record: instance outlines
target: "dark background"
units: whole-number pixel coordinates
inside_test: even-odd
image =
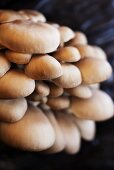
[[[80,30],[86,33],[88,37],[90,43],[93,44],[100,45],[106,52],[108,56],[109,61],[114,69],[114,0],[0,0],[0,9],[15,9],[17,10],[26,8],[40,10],[38,11],[43,12],[49,21],[57,22],[62,25],[66,25],[70,26],[73,30]],[[91,142],[82,141],[82,147],[80,152],[76,155],[68,155],[64,153],[60,153],[55,155],[43,155],[39,153],[22,152],[22,151],[15,150],[3,144],[0,145],[0,170],[58,170],[62,169],[63,170],[77,170],[90,169],[95,170],[103,168],[107,170],[114,169],[114,118],[105,122],[97,123],[97,132],[95,140]],[[106,82],[102,83],[101,88],[107,92],[114,99],[114,75]]]

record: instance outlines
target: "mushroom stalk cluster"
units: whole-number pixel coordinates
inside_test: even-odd
[[[43,151],[43,153],[56,153],[64,150],[66,153],[73,154],[78,152],[80,148],[82,138],[88,141],[92,140],[94,138],[96,129],[95,126],[95,121],[102,121],[111,118],[114,112],[114,108],[112,100],[106,93],[99,89],[100,82],[107,80],[110,76],[112,72],[112,68],[108,62],[104,51],[100,47],[89,45],[87,38],[83,32],[75,32],[70,28],[66,26],[61,26],[58,24],[46,22],[45,16],[39,12],[30,10],[13,11],[11,10],[0,10],[0,121],[0,140],[11,146],[24,150],[33,151]]]

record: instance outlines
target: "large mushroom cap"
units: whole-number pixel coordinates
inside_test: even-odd
[[[99,59],[93,58],[84,58],[84,59],[79,61],[75,64],[79,69],[82,75],[83,82],[87,84],[92,84],[101,82],[109,78],[112,72],[112,70],[111,66],[107,61]]]
[[[14,147],[19,148],[24,150],[33,151],[41,151],[46,149],[52,146],[55,140],[55,135],[52,127],[46,116],[45,116],[41,110],[33,106],[29,106],[29,107],[24,117],[19,121],[15,123],[10,124],[8,123],[0,123],[0,136],[1,140],[10,145]]]
[[[70,108],[74,115],[75,115],[80,118],[85,119],[93,120],[98,121],[100,121],[108,119],[112,117],[114,113],[114,109],[113,102],[109,96],[104,92],[99,90],[94,90],[93,93],[92,97],[87,99],[83,99],[74,97],[73,96],[71,102],[71,106]]]
[[[46,80],[50,79],[48,80],[53,79],[59,77],[62,75],[62,68],[59,62],[54,58],[50,56],[45,54],[46,55],[35,55],[26,66],[25,69],[25,73],[30,77],[37,80]]]
[[[81,84],[82,79],[81,76],[80,70],[75,66],[71,64],[62,64],[63,74],[63,75],[53,80],[54,83],[61,87],[66,88],[72,88],[78,86],[80,84]]]
[[[48,24],[39,22],[37,23],[33,23],[32,21],[28,20],[15,20],[15,21],[3,24],[0,25],[0,43],[9,49],[17,52],[28,53],[40,53],[40,54],[52,52],[56,50],[60,43],[60,35],[58,30],[52,26]]]
[[[15,122],[21,119],[24,115],[27,109],[27,103],[25,99],[26,98],[17,98],[19,99],[5,100],[0,100],[0,120],[6,122]]]
[[[26,76],[23,72],[16,70],[11,70],[7,72],[0,80],[0,98],[3,99],[10,99],[22,97],[25,97],[29,95],[34,91],[35,85],[35,81],[32,79]]]

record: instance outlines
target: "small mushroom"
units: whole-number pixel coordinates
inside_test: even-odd
[[[53,129],[48,119],[47,118],[40,109],[36,107],[31,105],[28,109],[24,117],[19,121],[15,123],[9,124],[11,123],[0,123],[0,139],[7,144],[12,146],[18,148],[29,151],[41,151],[46,149],[50,147],[54,144],[55,138],[54,130]]]
[[[0,99],[12,99],[21,97],[25,97],[29,95],[34,91],[35,87],[35,81],[32,79],[26,76],[22,71],[16,70],[12,70],[8,71],[1,79],[0,77]]]
[[[36,81],[35,86],[35,90],[38,94],[40,96],[48,96],[50,92],[50,89],[48,85],[42,81]]]
[[[48,80],[53,79],[59,77],[62,75],[62,68],[59,62],[54,58],[46,54],[44,55],[35,55],[26,66],[25,69],[25,73],[30,77],[36,80],[46,80],[50,79]]]
[[[112,73],[112,69],[110,64],[105,60],[98,59],[94,58],[83,58],[85,59],[81,60],[74,64],[79,68],[79,69],[82,75],[82,79],[84,83],[88,84],[92,84],[101,82],[108,79],[111,75]]]
[[[27,97],[28,100],[31,101],[37,101],[41,103],[46,103],[47,101],[47,97],[45,96],[40,96],[35,90],[33,93],[28,96]]]
[[[57,121],[62,131],[64,138],[65,144],[65,148],[64,150],[68,153],[70,154],[74,154],[78,152],[80,148],[81,139],[80,137],[80,133],[78,128],[74,122],[72,120],[71,115],[63,113],[64,112],[59,112],[55,114],[56,118]]]
[[[85,45],[89,42],[87,42],[87,38],[86,35],[82,32],[77,31],[76,33],[75,31],[75,37],[66,44],[69,45],[74,46],[79,45]]]
[[[46,22],[46,20],[45,16],[41,13],[37,11],[28,9],[23,10],[19,11],[19,14],[25,18],[25,19],[29,19],[33,21],[34,22]]]
[[[49,96],[52,97],[58,97],[62,95],[64,91],[64,89],[63,88],[56,85],[52,83],[49,84],[50,90]]]
[[[8,60],[14,63],[19,64],[26,64],[30,61],[32,54],[21,53],[12,51],[10,50],[6,50],[5,55]]]
[[[54,130],[55,134],[55,141],[53,145],[48,149],[44,152],[49,153],[56,153],[62,151],[65,147],[65,143],[63,133],[60,127],[59,126],[59,125],[55,117],[54,113],[50,110],[45,110],[44,112],[46,116],[49,120]]]
[[[60,35],[58,30],[52,26],[46,23],[42,23],[42,22],[35,23],[30,20],[16,20],[11,22],[5,23],[0,25],[0,44],[1,44],[11,50],[14,51],[22,53],[36,53],[43,54],[52,52],[56,50],[60,43]]]
[[[60,87],[65,88],[72,88],[78,86],[80,84],[81,84],[82,79],[81,76],[80,70],[78,68],[71,64],[65,63],[67,64],[62,64],[63,74],[63,75],[53,80],[54,83]]]
[[[66,26],[60,26],[58,29],[60,33],[61,41],[61,43],[64,43],[72,39],[72,37],[73,39],[75,35],[72,29]]]
[[[17,98],[19,99],[5,100],[0,100],[0,120],[4,122],[10,122],[8,123],[12,122],[15,122],[21,119],[24,115],[27,109],[27,103],[25,99],[26,98]]]
[[[80,131],[81,137],[86,140],[89,141],[93,140],[95,135],[96,127],[95,126],[95,122],[91,120],[81,119],[74,117],[73,118],[74,121],[78,127]]]
[[[48,105],[54,110],[60,110],[68,108],[70,104],[70,101],[68,97],[66,96],[59,96],[61,97],[53,98],[48,98],[47,105]]]
[[[92,91],[90,87],[86,85],[82,84],[78,86],[73,88],[66,89],[66,90],[70,95],[75,96],[81,98],[90,98],[92,95]]]
[[[80,54],[77,48],[69,46],[67,47],[63,47],[58,49],[53,55],[56,59],[62,62],[75,62],[79,60],[80,60],[81,56],[80,58]]]
[[[0,52],[0,79],[3,75],[4,76],[5,73],[10,69],[11,65],[10,63],[5,56],[6,55],[2,52]]]
[[[102,91],[98,90],[94,90],[93,93],[92,97],[88,98],[89,99],[84,99],[73,97],[72,96],[70,108],[74,115],[76,115],[78,118],[92,120],[98,121],[102,121],[108,119],[112,117],[114,113],[114,109],[113,102],[109,96],[109,95]]]

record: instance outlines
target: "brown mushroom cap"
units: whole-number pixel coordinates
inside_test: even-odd
[[[80,70],[78,68],[71,64],[62,64],[63,74],[63,75],[53,80],[54,83],[59,86],[65,88],[72,88],[78,86],[80,84],[81,84],[82,79],[81,76]]]
[[[50,56],[45,54],[46,55],[35,55],[26,66],[25,69],[25,73],[30,77],[36,80],[44,80],[53,79],[61,76],[62,74],[62,68],[59,62],[54,58]]]
[[[80,58],[80,54],[77,48],[69,46],[67,47],[63,47],[58,49],[53,55],[56,59],[62,62],[75,62],[79,60],[80,60],[81,56]]]
[[[19,64],[26,64],[30,61],[32,54],[20,53],[9,50],[6,50],[5,55],[8,60],[14,63]]]
[[[72,97],[71,102],[71,106],[70,108],[74,115],[75,115],[80,118],[85,119],[91,120],[100,121],[108,119],[112,117],[114,113],[114,109],[113,102],[109,96],[109,95],[102,91],[98,90],[94,90],[93,93],[92,97],[87,99],[82,99],[74,97]]]
[[[42,81],[36,81],[35,86],[35,90],[38,94],[40,96],[48,96],[50,92],[50,89],[48,85]]]
[[[25,99],[26,98],[17,98],[19,99],[7,100],[0,100],[0,120],[6,122],[15,122],[21,119],[24,115],[27,109],[27,103]]]
[[[73,39],[75,35],[73,31],[73,30],[66,26],[60,26],[58,29],[60,33],[61,41],[61,43],[64,43],[72,39],[72,37]]]
[[[24,9],[24,10],[19,11],[20,16],[21,15],[26,19],[30,19],[34,22],[46,22],[46,20],[45,16],[41,13],[40,12],[28,9]]]
[[[35,90],[33,93],[28,96],[27,97],[28,100],[33,101],[39,101],[41,103],[46,103],[47,101],[47,97],[45,96],[40,96]]]
[[[2,141],[14,147],[29,151],[41,151],[46,149],[52,146],[55,140],[55,136],[54,131],[50,123],[47,118],[43,113],[41,110],[36,107],[30,105],[24,117],[19,121],[15,123],[10,124],[8,123],[0,123],[0,137]]]
[[[91,120],[81,119],[74,117],[73,118],[74,121],[78,127],[80,131],[81,137],[86,140],[89,141],[94,139],[95,133],[96,131],[95,122]]]
[[[52,83],[49,84],[50,90],[49,96],[52,97],[57,97],[62,95],[64,91],[65,90],[61,87],[58,87],[58,86]]]
[[[10,99],[22,97],[25,97],[29,95],[34,91],[35,85],[35,81],[32,79],[26,76],[23,72],[16,70],[11,70],[7,72],[0,80],[0,98],[3,99]]]
[[[10,63],[5,56],[6,55],[2,52],[0,52],[0,79],[3,75],[4,76],[5,73],[10,69],[11,65]]]
[[[54,110],[59,110],[68,108],[70,104],[70,101],[68,97],[66,96],[59,96],[61,97],[53,98],[48,98],[47,105],[48,105]]]
[[[82,84],[78,86],[73,88],[67,89],[66,90],[70,95],[82,98],[88,98],[92,96],[92,91],[90,87],[86,85]]]
[[[71,40],[68,42],[68,45],[74,46],[79,45],[85,45],[89,42],[87,42],[87,38],[85,34],[82,32],[77,32],[79,31],[75,32],[75,37]]]
[[[47,117],[49,120],[54,130],[55,134],[55,141],[53,145],[48,149],[44,152],[48,153],[56,153],[62,151],[65,147],[65,143],[63,135],[61,128],[60,128],[58,123],[55,117],[53,112],[49,110],[47,110],[44,112]]]
[[[56,50],[60,43],[60,35],[58,30],[52,26],[48,24],[39,22],[37,23],[35,23],[29,20],[16,20],[14,21],[9,23],[1,24],[0,27],[0,44],[1,44],[9,49],[13,51],[24,53],[40,53],[40,54],[52,52]]]
[[[65,143],[65,151],[70,154],[74,154],[78,152],[80,148],[81,139],[80,137],[80,133],[77,127],[73,121],[72,122],[71,115],[66,114],[61,112],[60,112],[56,114],[55,113],[56,119],[62,131],[64,137]]]
[[[112,72],[112,69],[110,64],[105,60],[98,59],[94,58],[83,58],[85,59],[81,60],[75,64],[79,69],[82,75],[82,79],[84,83],[88,84],[92,84],[101,82],[109,78]]]

